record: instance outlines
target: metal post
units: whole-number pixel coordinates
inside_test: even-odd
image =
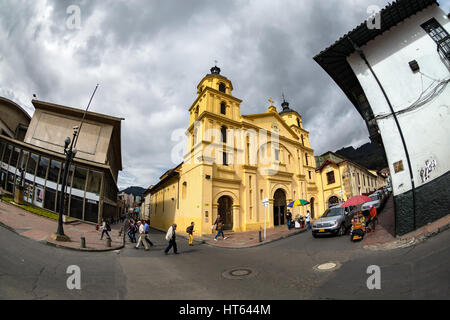
[[[265,212],[264,227],[264,242],[266,239],[266,228],[267,212],[267,206],[265,206]]]
[[[85,237],[82,237],[80,238],[81,242],[81,248],[86,248],[86,244]]]

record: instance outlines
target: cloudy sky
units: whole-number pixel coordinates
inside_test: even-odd
[[[241,114],[266,112],[270,96],[280,110],[282,91],[291,107],[302,115],[304,128],[310,131],[310,139],[316,155],[350,145],[357,147],[369,141],[366,127],[362,119],[340,90],[328,76],[311,58],[370,16],[366,9],[372,5],[385,7],[387,0],[226,0],[100,0],[96,1],[70,0],[0,0],[0,95],[9,98],[22,106],[32,115],[34,111],[31,101],[33,93],[41,100],[84,109],[96,84],[101,84],[89,110],[125,118],[122,124],[122,146],[123,170],[120,174],[119,188],[134,185],[146,187],[155,183],[163,172],[177,164],[171,162],[171,150],[177,142],[170,139],[174,131],[187,128],[188,122],[188,110],[196,96],[196,86],[217,60],[222,74],[233,82],[233,95],[243,100]],[[441,8],[448,13],[450,6],[450,0],[440,0]]]

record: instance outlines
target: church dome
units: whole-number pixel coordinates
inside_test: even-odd
[[[281,105],[283,110],[280,113],[279,111],[279,115],[281,115],[289,113],[294,113],[298,114],[298,112],[294,110],[289,107],[289,103],[284,100],[283,99],[283,103]]]

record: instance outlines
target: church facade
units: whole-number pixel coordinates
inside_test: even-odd
[[[186,133],[188,137],[186,153],[182,163],[162,175],[159,182],[148,189],[150,195],[149,214],[152,226],[166,230],[172,223],[177,223],[179,230],[184,230],[191,222],[195,222],[195,236],[212,233],[211,226],[219,214],[224,218],[225,230],[242,231],[257,230],[264,228],[265,220],[268,229],[286,223],[287,204],[296,199],[305,199],[312,203],[305,207],[297,207],[292,210],[293,216],[306,214],[307,208],[317,217],[323,210],[318,201],[318,190],[316,182],[314,150],[311,148],[308,131],[303,128],[301,116],[289,107],[289,103],[283,100],[281,112],[278,112],[271,99],[267,112],[247,115],[241,115],[241,100],[232,95],[233,87],[230,80],[221,75],[219,67],[213,67],[197,86],[197,97],[189,109],[190,118]],[[266,209],[261,202],[269,198],[269,204]]]

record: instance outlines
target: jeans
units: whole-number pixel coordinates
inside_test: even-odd
[[[138,242],[136,240],[136,238],[135,233],[131,231],[130,231],[127,233],[129,237],[131,242],[134,243]]]
[[[223,238],[225,238],[224,235],[223,230],[221,229],[219,229],[215,237],[215,239],[221,234]]]
[[[292,228],[291,227],[291,222],[289,219],[287,222],[288,229]]]
[[[310,230],[311,228],[311,226],[310,221],[305,222],[307,223],[307,230]]]
[[[173,246],[174,253],[177,253],[177,245],[175,240],[171,239],[169,242],[169,244],[167,248],[165,250],[166,255]]]
[[[106,233],[107,237],[110,238],[110,236],[107,230],[108,229],[103,229],[102,232],[101,236],[101,240],[102,240],[105,233]]]

